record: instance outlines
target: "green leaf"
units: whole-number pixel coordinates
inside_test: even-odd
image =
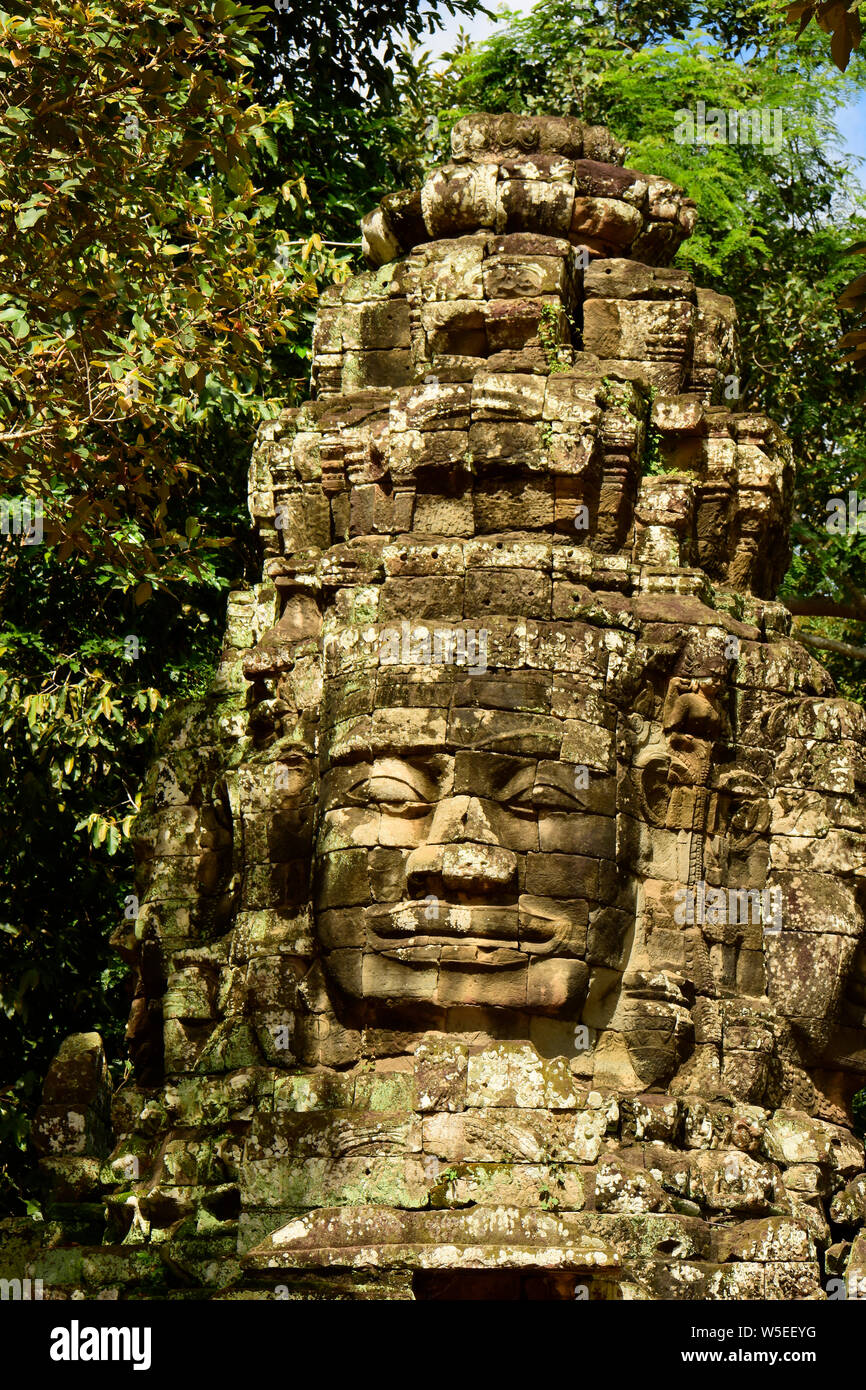
[[[43,207],[29,207],[21,210],[15,217],[15,223],[19,230],[25,230],[33,226],[42,218],[46,215],[47,209]]]

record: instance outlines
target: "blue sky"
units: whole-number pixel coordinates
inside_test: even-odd
[[[866,92],[857,103],[848,106],[840,112],[838,124],[847,152],[866,161]],[[496,26],[494,22],[480,16],[471,21],[454,19],[443,9],[442,16],[444,27],[426,45],[433,54],[443,53],[451,47],[460,27],[474,39],[484,39]],[[536,0],[509,0],[508,9],[525,13],[531,10]],[[860,182],[866,185],[866,164],[859,171]],[[489,7],[495,10],[500,9],[494,0],[487,0]]]
[[[866,94],[856,104],[846,107],[839,117],[839,128],[843,135],[847,149],[861,158],[866,158]],[[866,182],[866,170],[860,168],[860,175],[861,182]]]

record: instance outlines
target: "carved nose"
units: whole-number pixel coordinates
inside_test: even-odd
[[[473,841],[481,844],[498,845],[498,840],[480,800],[471,796],[454,796],[439,803],[434,814],[430,835],[431,844],[445,845]]]
[[[450,798],[439,804],[434,815],[428,843],[411,851],[406,864],[407,883],[411,891],[426,888],[430,879],[441,880],[444,886],[464,891],[507,886],[516,875],[516,855],[500,845],[478,798],[463,796]]]

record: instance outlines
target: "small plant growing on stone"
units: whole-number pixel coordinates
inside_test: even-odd
[[[652,422],[652,410],[657,391],[656,386],[651,386],[649,392],[646,439],[644,451],[644,476],[650,475],[655,476],[678,471],[665,466],[661,458],[660,447],[661,436],[660,432]]]
[[[429,1195],[434,1206],[449,1205],[455,1200],[455,1185],[459,1176],[456,1168],[452,1166],[439,1172]]]
[[[660,434],[654,426],[649,425],[647,429],[646,443],[644,454],[644,474],[656,476],[665,472],[661,459],[659,446],[660,442]]]
[[[558,1161],[548,1161],[547,1165],[549,1177],[548,1183],[539,1189],[540,1204],[544,1210],[558,1211],[561,1205],[561,1198],[560,1193],[565,1189],[565,1176],[562,1163]]]
[[[551,303],[545,302],[542,306],[538,329],[538,336],[551,374],[562,373],[570,368],[570,353],[559,340],[559,308]]]
[[[631,396],[626,383],[607,377],[602,377],[603,392],[601,403],[606,407],[619,407],[624,406],[631,411]]]

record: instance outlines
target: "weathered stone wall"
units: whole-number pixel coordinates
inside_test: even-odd
[[[821,1298],[829,1277],[862,1278],[866,1200],[863,1145],[851,1132],[850,1099],[866,1078],[863,874],[866,863],[866,718],[795,641],[774,591],[786,567],[793,474],[790,446],[770,419],[736,409],[738,362],[734,305],[666,265],[694,224],[694,207],[668,182],[626,170],[610,134],[569,120],[480,116],[457,124],[451,162],[415,193],[393,195],[363,223],[370,270],[324,295],[314,335],[313,400],[262,427],[250,470],[250,509],[263,549],[262,583],[230,597],[224,658],[209,696],[167,722],[139,824],[141,912],[116,943],[137,972],[129,1035],[137,1076],[113,1095],[110,1130],[101,1047],[93,1035],[67,1042],[52,1069],[34,1135],[55,1198],[41,1254],[20,1233],[22,1266],[55,1288],[176,1296],[376,1297]]]

